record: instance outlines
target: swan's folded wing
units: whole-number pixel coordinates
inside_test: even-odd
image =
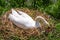
[[[28,15],[28,14],[18,10],[19,14],[21,14],[21,16],[22,16],[28,20],[31,21],[35,21],[32,19],[33,18]]]
[[[8,17],[12,22],[22,24],[26,24],[28,22],[26,18],[25,20],[25,18],[21,16],[17,17],[11,14],[10,13]]]
[[[20,14],[25,17],[31,18],[27,13],[17,10],[19,14]]]
[[[17,17],[21,16],[17,13],[18,12],[13,9],[11,9],[12,13],[12,15],[16,16]]]
[[[12,21],[17,21],[18,18],[11,14],[9,14],[8,18]]]
[[[28,16],[27,13],[17,10],[20,15]]]

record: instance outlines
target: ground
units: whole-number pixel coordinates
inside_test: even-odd
[[[41,12],[39,10],[27,9],[27,8],[14,8],[15,10],[20,10],[29,14],[28,15],[30,15],[33,19],[35,19],[35,17],[40,16],[44,17],[49,22],[50,25],[50,28],[49,29],[47,25],[44,25],[43,23],[41,23],[43,28],[44,27],[43,29],[44,29],[45,32],[43,33],[41,31],[35,28],[32,29],[26,30],[25,29],[19,28],[15,25],[8,18],[9,13],[11,13],[11,10],[9,10],[0,17],[0,40],[40,40],[41,39],[41,40],[49,40],[49,38],[47,36],[50,31],[52,31],[52,29],[54,29],[54,27],[56,23],[56,21],[53,19],[53,17],[50,16],[51,16],[45,13],[45,12]],[[46,28],[45,28],[46,27]]]

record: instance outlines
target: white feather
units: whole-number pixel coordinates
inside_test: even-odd
[[[23,25],[22,28],[30,28],[37,27],[41,26],[39,22],[35,21],[28,15],[26,15],[28,14],[21,11],[17,10],[19,11],[17,12],[13,9],[12,8],[12,12],[11,15],[10,13],[8,17],[16,26],[21,27],[20,25]],[[42,18],[48,25],[48,21],[47,23],[43,17],[39,17]],[[39,18],[38,16],[37,18]]]

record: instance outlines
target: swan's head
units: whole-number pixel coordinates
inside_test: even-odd
[[[41,25],[39,21],[40,20],[35,20],[35,26],[37,27],[41,27]]]

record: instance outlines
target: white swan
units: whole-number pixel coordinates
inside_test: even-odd
[[[43,17],[39,16],[37,16],[35,20],[37,21],[35,21],[28,15],[26,15],[28,14],[18,10],[16,12],[13,8],[12,10],[12,11],[11,15],[10,13],[8,17],[16,26],[27,29],[30,28],[37,27],[41,27],[41,26],[38,20],[37,19],[39,18],[43,20],[48,26],[49,24]],[[21,25],[22,25],[22,26],[21,27]]]

